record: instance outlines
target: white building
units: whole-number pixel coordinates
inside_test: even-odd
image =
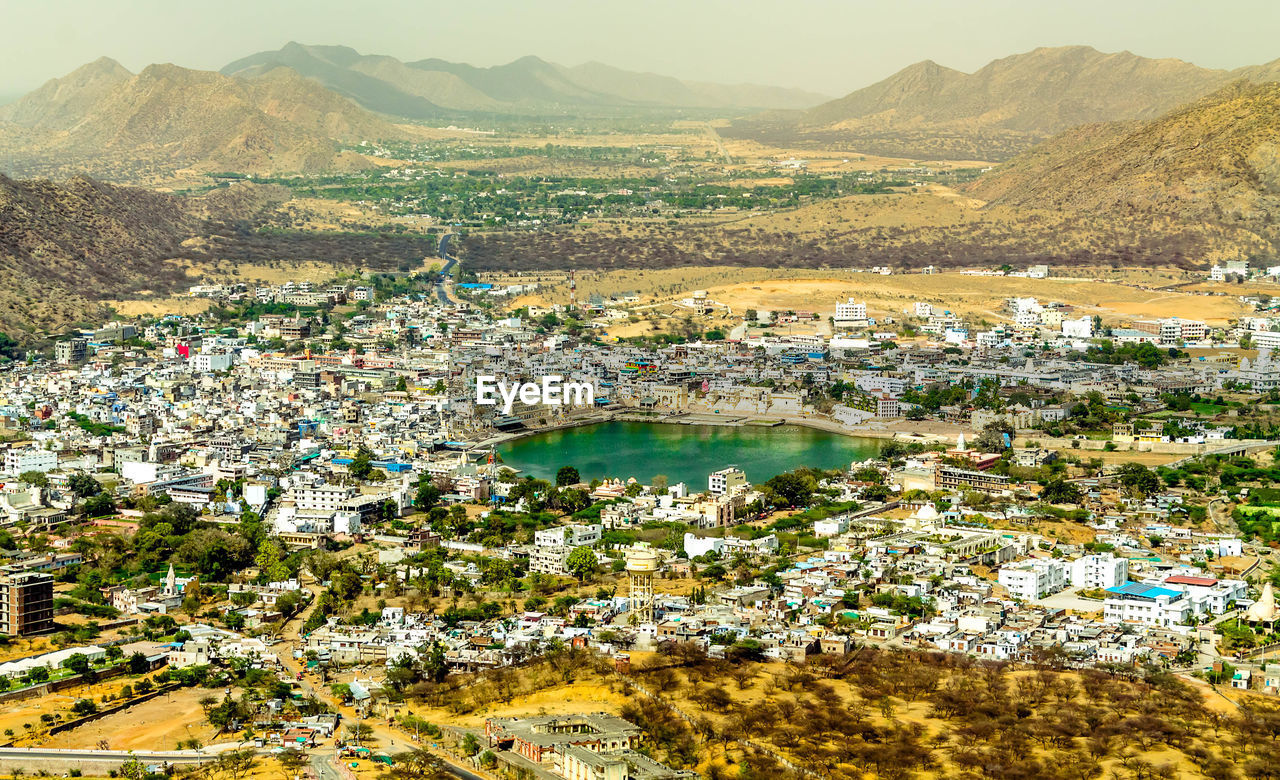
[[[585,545],[590,546],[599,542],[602,538],[603,524],[572,524],[535,531],[534,544],[538,547],[563,547],[572,548]]]
[[[1180,591],[1144,583],[1127,583],[1107,589],[1109,595],[1104,601],[1103,621],[1111,623],[1134,623],[1156,627],[1169,627],[1183,624],[1191,616],[1191,603]]]
[[[1110,555],[1088,555],[1071,562],[1071,583],[1074,588],[1105,589],[1121,585],[1128,581],[1128,560]]]
[[[235,356],[230,353],[212,353],[202,352],[191,356],[190,365],[193,371],[202,372],[212,372],[229,370],[235,361]]]
[[[1063,335],[1069,338],[1092,338],[1094,334],[1093,331],[1093,319],[1087,316],[1084,316],[1078,319],[1064,319],[1061,324],[1062,331]]]
[[[711,473],[708,479],[708,491],[714,495],[723,495],[731,492],[737,487],[745,487],[748,483],[744,472],[736,467],[730,467]]]
[[[1066,587],[1068,580],[1068,566],[1066,562],[1054,560],[1031,560],[1000,568],[998,576],[998,583],[1007,589],[1013,597],[1024,600],[1035,600],[1060,591]]]
[[[350,499],[355,497],[358,492],[356,488],[329,484],[323,484],[317,486],[297,487],[290,491],[289,495],[298,510],[306,512],[332,512],[338,510]]]
[[[58,465],[58,458],[56,452],[44,450],[37,447],[25,447],[6,450],[4,458],[4,469],[6,473],[17,475],[30,471],[37,471],[43,473],[55,470]]]
[[[865,302],[855,303],[851,297],[846,303],[837,303],[834,318],[837,323],[854,323],[865,322],[867,319],[867,310]]]

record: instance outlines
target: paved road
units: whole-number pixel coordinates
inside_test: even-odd
[[[439,244],[439,255],[445,262],[441,270],[441,277],[436,286],[437,297],[441,306],[453,306],[454,302],[449,295],[447,286],[452,283],[451,275],[458,260],[448,254],[450,243],[456,234],[449,233],[442,237]]]
[[[291,646],[296,643],[301,644],[300,630],[313,610],[318,606],[321,588],[313,583],[303,583],[303,587],[310,591],[313,597],[308,607],[285,624],[280,635],[283,642],[273,647],[286,673],[295,677],[300,672],[305,672],[305,662],[292,657]],[[414,749],[416,745],[410,733],[386,724],[385,718],[364,718],[362,722],[371,727],[373,740],[379,749],[389,755]],[[344,705],[327,686],[313,683],[311,675],[305,673],[301,685],[304,695],[311,696],[329,705],[333,711],[338,712],[346,723],[358,722],[358,715],[352,707]],[[313,752],[311,764],[320,780],[341,780],[341,775],[330,763],[335,752],[327,750],[322,752]],[[439,750],[432,750],[444,763],[444,768],[452,775],[463,780],[487,780],[483,777],[455,763],[452,757]]]
[[[0,747],[0,760],[57,760],[80,761],[116,761],[123,762],[135,758],[145,763],[200,763],[213,760],[217,755],[200,751],[135,751],[113,750],[32,748],[18,747]]]

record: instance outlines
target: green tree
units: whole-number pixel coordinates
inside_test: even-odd
[[[561,467],[558,471],[556,477],[556,483],[557,487],[563,487],[575,484],[581,481],[580,475],[577,469],[572,466],[567,465]]]
[[[47,475],[39,471],[24,471],[19,476],[20,480],[35,487],[44,488],[48,487],[49,481]]]
[[[598,566],[598,561],[595,553],[589,546],[583,545],[577,547],[569,553],[565,563],[566,569],[581,581],[594,574]]]
[[[1082,497],[1082,492],[1077,485],[1059,478],[1050,481],[1045,484],[1040,494],[1040,499],[1048,503],[1057,504],[1078,504]]]
[[[362,445],[348,467],[348,472],[353,478],[362,480],[368,478],[373,469],[372,464],[372,452],[367,448]]]
[[[128,672],[133,675],[139,675],[144,674],[150,670],[150,664],[145,655],[140,652],[135,652],[129,656],[128,665]]]
[[[1142,464],[1131,462],[1120,465],[1117,475],[1120,482],[1123,486],[1136,495],[1145,496],[1158,491],[1160,487],[1160,479],[1156,473]]]
[[[82,499],[95,495],[102,492],[102,486],[98,481],[88,474],[83,472],[75,472],[67,478],[67,488],[78,497]]]
[[[289,578],[289,568],[282,560],[282,552],[279,545],[273,540],[268,540],[263,543],[255,560],[262,576],[269,582],[280,582]]]
[[[62,662],[62,666],[67,669],[78,675],[82,675],[89,671],[91,665],[88,657],[81,653],[74,653]]]

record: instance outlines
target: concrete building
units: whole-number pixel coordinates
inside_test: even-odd
[[[708,479],[708,491],[714,495],[721,495],[732,492],[735,488],[745,487],[748,483],[744,472],[736,467],[730,467],[711,473]]]
[[[1041,598],[1064,589],[1068,581],[1068,568],[1065,562],[1053,560],[1030,560],[1015,565],[1002,567],[998,575],[998,583],[1007,589],[1013,597],[1028,601]]]
[[[45,473],[55,470],[58,465],[57,453],[36,447],[27,447],[6,450],[4,457],[4,469],[7,474],[18,475],[30,471]]]
[[[1071,562],[1071,585],[1076,588],[1105,589],[1121,585],[1128,581],[1128,560],[1110,555],[1089,555]]]
[[[31,572],[19,573],[4,570],[0,575],[0,633],[12,636],[24,636],[49,632],[54,629],[53,614],[53,579],[49,574]]]

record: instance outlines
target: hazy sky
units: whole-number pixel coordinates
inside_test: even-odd
[[[191,68],[216,69],[236,58],[292,41],[349,45],[365,53],[389,54],[407,60],[435,57],[481,65],[499,64],[531,53],[569,66],[590,60],[696,80],[761,83],[800,87],[836,95],[864,86],[922,58],[970,72],[992,59],[1042,46],[1088,44],[1105,51],[1129,50],[1148,57],[1176,57],[1207,67],[1230,68],[1280,59],[1280,0],[843,0],[341,0],[0,0],[0,96],[20,93],[106,54],[135,72],[151,62],[171,62]]]

